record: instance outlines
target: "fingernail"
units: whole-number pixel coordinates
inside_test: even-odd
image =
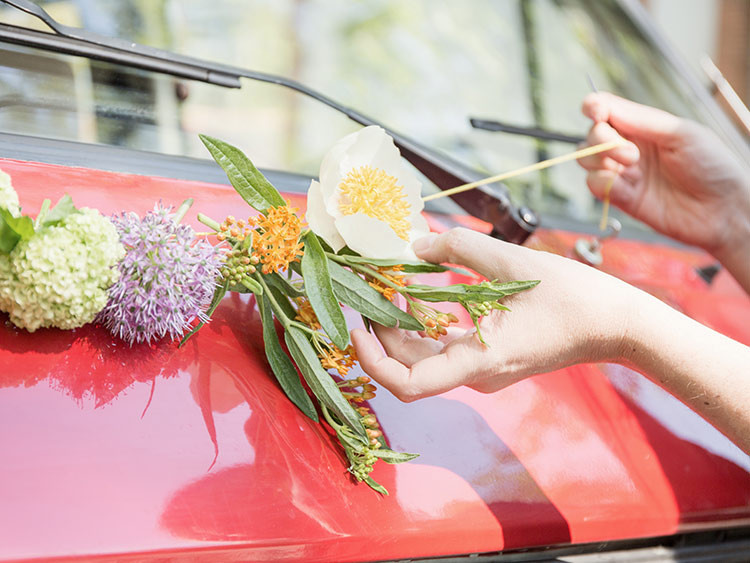
[[[431,233],[420,238],[415,240],[412,244],[412,248],[416,254],[419,254],[426,251],[430,249],[437,235],[436,233]]]

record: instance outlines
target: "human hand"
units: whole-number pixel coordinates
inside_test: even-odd
[[[741,164],[710,129],[660,110],[632,102],[607,93],[590,94],[584,101],[582,111],[595,122],[588,135],[587,143],[592,145],[625,137],[631,142],[606,153],[580,159],[580,164],[589,171],[587,181],[591,192],[599,198],[603,197],[606,186],[616,176],[610,195],[612,204],[664,234],[683,242],[701,247],[711,253],[730,268],[738,251],[747,255],[750,237],[750,168]]]
[[[483,392],[494,392],[534,374],[543,373],[581,362],[616,360],[622,356],[631,296],[638,291],[617,279],[574,261],[559,256],[506,243],[476,232],[458,228],[439,235],[430,235],[414,242],[414,250],[421,259],[436,263],[446,262],[466,266],[491,279],[541,279],[541,283],[533,289],[504,299],[502,303],[512,308],[511,312],[493,311],[479,322],[487,347],[480,342],[474,330],[453,332],[439,341],[400,329],[375,326],[375,333],[388,354],[384,356],[375,337],[361,329],[353,331],[352,338],[360,364],[365,372],[403,401],[410,401],[466,385]]]

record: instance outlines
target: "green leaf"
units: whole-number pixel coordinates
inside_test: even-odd
[[[349,255],[341,257],[348,263],[368,265],[376,267],[386,268],[396,266],[403,266],[403,271],[407,273],[424,273],[445,272],[448,268],[442,265],[418,261],[409,261],[390,259],[372,259]]]
[[[218,285],[215,290],[209,308],[206,313],[206,315],[209,319],[223,299],[228,290],[228,282],[225,281],[223,285]],[[178,347],[182,347],[187,342],[189,338],[200,330],[205,324],[205,322],[200,322],[184,336],[180,342]]]
[[[305,332],[294,326],[289,326],[285,333],[285,340],[293,359],[301,371],[306,381],[319,401],[338,417],[341,422],[345,424],[358,436],[366,442],[368,439],[359,416],[342,394],[338,387],[330,376],[322,367],[319,359]]]
[[[475,274],[466,269],[420,261],[409,261],[390,259],[374,259],[353,255],[344,255],[338,254],[338,256],[343,259],[348,263],[366,265],[385,268],[401,265],[404,273],[438,273],[450,270],[465,276],[476,278]]]
[[[290,359],[281,347],[274,323],[271,304],[267,297],[258,298],[263,330],[263,337],[266,356],[274,374],[280,385],[291,401],[308,417],[317,422],[318,416],[313,403],[301,383],[298,372]]]
[[[416,319],[396,306],[368,284],[364,279],[329,259],[328,265],[333,285],[334,293],[337,299],[346,305],[357,311],[368,319],[388,327],[398,327],[409,330],[421,330],[425,329]]]
[[[365,479],[365,483],[370,486],[374,490],[386,496],[390,495],[387,490],[387,489],[375,481],[372,477],[369,476]]]
[[[294,285],[287,279],[277,273],[272,273],[268,274],[264,274],[264,278],[269,287],[274,287],[289,297],[301,297],[305,296],[304,291]]]
[[[307,295],[311,305],[323,329],[335,345],[342,350],[346,347],[349,341],[349,334],[343,312],[334,293],[328,267],[328,261],[316,235],[311,231],[305,235],[305,249],[301,263],[301,269]]]
[[[393,450],[380,448],[382,449],[370,450],[372,454],[386,462],[391,464],[395,464],[407,462],[419,457],[419,454],[415,454],[402,452],[397,452]]]
[[[74,205],[71,197],[66,193],[58,202],[43,218],[40,225],[41,228],[57,225],[68,216],[78,211]]]
[[[496,301],[504,297],[530,289],[539,284],[538,280],[532,281],[516,281],[504,283],[486,281],[476,285],[458,284],[441,287],[437,287],[415,284],[404,287],[411,296],[424,301],[435,302],[455,302],[464,301],[470,303],[476,303],[490,301]]]
[[[275,287],[274,287],[268,283],[268,289],[272,295],[283,312],[288,318],[293,319],[297,316],[297,312],[294,308],[290,303],[289,298]]]
[[[11,252],[20,241],[30,239],[34,234],[34,228],[32,219],[28,216],[14,217],[5,207],[0,207],[0,251],[7,254]]]
[[[270,183],[241,150],[221,140],[201,134],[200,138],[218,164],[224,169],[231,184],[246,202],[255,209],[264,213],[269,207],[284,206],[286,202],[275,187]]]

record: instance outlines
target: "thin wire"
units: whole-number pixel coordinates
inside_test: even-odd
[[[473,182],[462,185],[440,192],[423,197],[423,201],[429,201],[463,192],[488,184],[508,179],[513,177],[548,168],[555,165],[592,155],[608,151],[625,143],[624,139],[595,145],[556,157],[514,170]]]

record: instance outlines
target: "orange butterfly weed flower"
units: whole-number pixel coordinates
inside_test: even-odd
[[[352,345],[348,345],[343,351],[336,346],[331,344],[322,349],[319,355],[321,361],[321,365],[324,369],[328,369],[336,370],[342,377],[347,375],[350,369],[354,366],[357,361],[356,353]]]
[[[321,327],[320,323],[309,301],[303,297],[295,298],[298,307],[297,308],[295,319],[299,321],[314,330],[319,330]]]
[[[393,265],[395,266],[381,267],[377,268],[379,274],[395,285],[402,287],[406,285],[403,274],[398,274],[404,269],[403,265]],[[374,278],[370,278],[368,281],[369,285],[383,295],[386,299],[391,300],[395,297],[396,289],[381,280]]]
[[[299,261],[303,253],[303,244],[300,240],[302,221],[297,215],[298,208],[290,208],[287,200],[287,205],[269,208],[265,215],[261,214],[256,218],[257,235],[253,241],[254,254],[260,261],[262,272],[266,274],[286,270],[292,262]]]

